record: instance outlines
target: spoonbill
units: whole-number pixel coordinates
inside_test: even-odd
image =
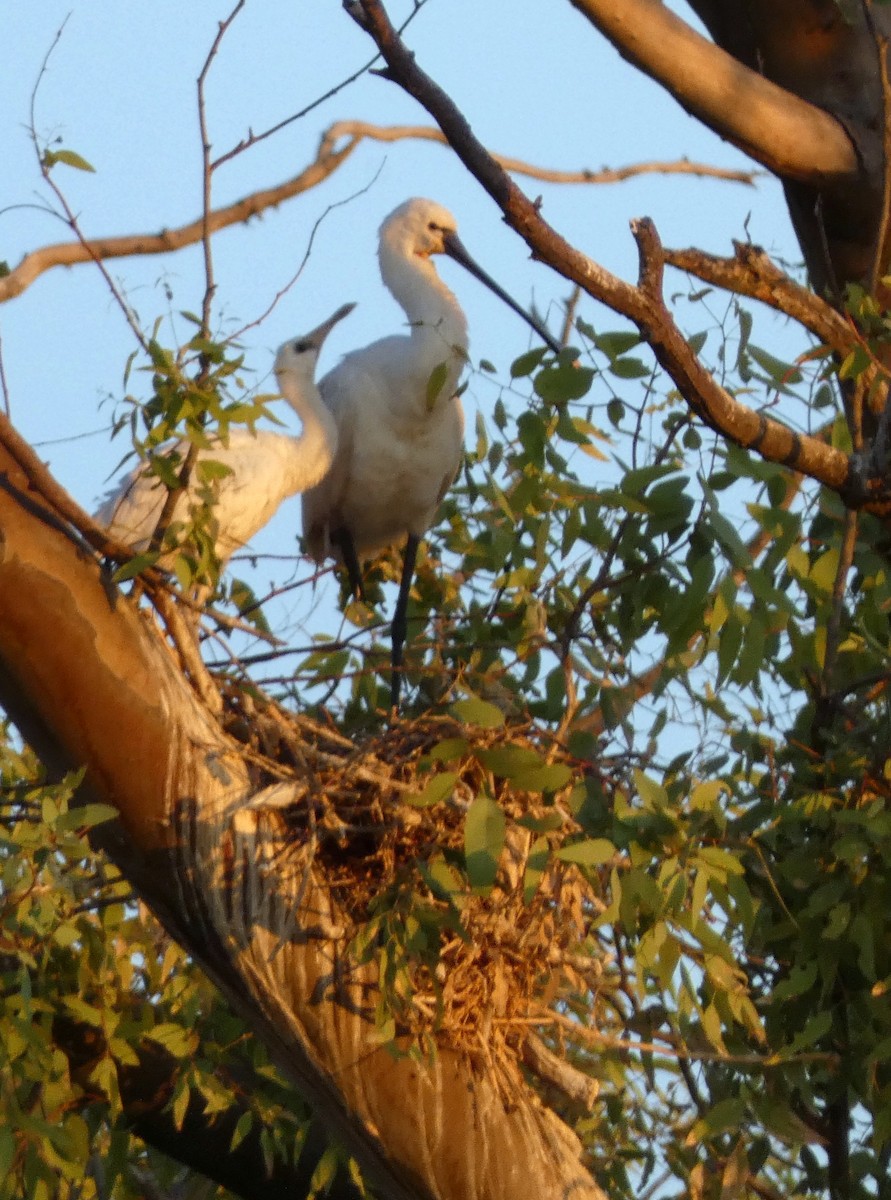
[[[344,561],[354,593],[362,596],[360,562],[406,537],[399,593],[391,628],[392,655],[391,704],[398,708],[408,599],[420,540],[433,522],[440,503],[459,470],[463,448],[463,409],[455,390],[468,354],[467,320],[456,298],[439,276],[430,256],[445,253],[460,263],[530,324],[554,352],[561,346],[536,319],[527,313],[473,260],[458,237],[456,220],[446,208],[426,198],[408,199],[385,219],[380,229],[379,264],[382,281],[406,313],[410,332],[386,337],[348,355],[320,381],[319,389],[338,426],[338,448],[329,474],[301,497],[305,548],[318,563],[331,556]]]
[[[197,462],[210,461],[223,464],[230,471],[218,481],[213,508],[215,551],[221,565],[269,521],[284,500],[318,483],[330,467],[336,451],[338,430],[330,409],[323,402],[314,378],[321,347],[334,326],[354,309],[355,304],[346,304],[310,333],[281,345],[273,367],[281,394],[300,418],[303,427],[299,436],[240,428],[232,429],[225,444],[218,440],[198,452]],[[125,478],[106,499],[95,517],[115,539],[133,547],[135,553],[148,548],[169,491],[163,482],[143,465]],[[201,486],[194,471],[188,485],[177,497],[171,519],[184,520],[191,509],[202,504]],[[172,551],[161,555],[160,564],[169,568],[175,555]],[[180,441],[175,447],[183,457],[189,450],[189,441]]]

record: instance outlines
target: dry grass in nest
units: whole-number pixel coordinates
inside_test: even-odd
[[[514,1072],[536,1027],[547,1022],[547,1008],[568,994],[593,993],[605,984],[602,963],[583,946],[592,916],[602,909],[598,886],[576,867],[547,854],[539,875],[530,874],[530,852],[554,847],[579,830],[567,805],[569,786],[549,797],[523,790],[489,770],[477,754],[501,747],[524,747],[548,762],[581,767],[555,745],[544,746],[534,727],[484,729],[465,725],[446,715],[401,720],[359,745],[316,720],[246,703],[242,728],[250,730],[259,786],[298,775],[306,787],[299,801],[282,810],[286,843],[304,857],[309,838],[313,840],[312,869],[334,898],[343,932],[337,954],[377,965],[378,985],[394,1036],[418,1047],[432,1034],[490,1062],[510,1063]],[[506,817],[504,844],[492,888],[473,890],[464,871],[465,819],[472,803],[481,793],[495,799]],[[448,795],[428,807],[416,800],[444,768],[456,776]],[[546,834],[527,827],[536,821],[550,825]]]

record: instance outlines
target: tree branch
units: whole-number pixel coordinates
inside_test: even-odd
[[[718,167],[682,159],[670,161],[655,161],[638,163],[619,168],[582,169],[575,171],[545,168],[514,158],[493,152],[491,157],[507,171],[546,182],[561,184],[612,184],[645,174],[679,174],[713,178],[753,186],[758,172]],[[428,141],[448,147],[449,143],[440,130],[429,126],[393,126],[383,127],[356,120],[344,120],[331,125],[323,136],[322,145],[332,151],[341,137],[360,138],[386,143],[409,139]]]
[[[51,244],[28,253],[14,269],[0,279],[0,304],[20,295],[43,274],[54,268],[102,260],[174,252],[201,241],[205,236],[242,222],[313,188],[333,174],[364,140],[388,143],[411,139],[429,141],[448,146],[448,142],[439,129],[422,126],[379,126],[359,121],[346,120],[333,123],[322,135],[315,160],[295,177],[273,188],[259,190],[230,205],[212,211],[183,226],[152,233]],[[721,168],[684,160],[633,164],[625,167],[566,171],[544,168],[502,155],[492,156],[507,170],[546,182],[565,184],[613,184],[643,174],[685,174],[753,185],[756,172]]]
[[[853,144],[843,125],[824,110],[800,98],[764,78],[697,33],[659,0],[571,0],[572,4],[613,43],[623,57],[664,86],[686,110],[778,176],[816,185],[844,177],[857,178],[862,170]]]
[[[329,1144],[317,1122],[310,1123],[297,1163],[267,1160],[262,1142],[262,1125],[258,1117],[234,1150],[231,1143],[240,1119],[252,1109],[242,1098],[262,1090],[262,1082],[242,1063],[237,1069],[245,1074],[231,1090],[231,1101],[226,1110],[208,1118],[204,1099],[193,1090],[181,1124],[175,1122],[170,1103],[182,1064],[163,1047],[146,1039],[133,1047],[139,1065],[120,1065],[117,1074],[124,1120],[142,1140],[169,1157],[210,1178],[245,1200],[253,1200],[261,1186],[264,1200],[286,1200],[309,1193],[314,1170]],[[72,1076],[90,1094],[90,1073],[96,1061],[109,1050],[102,1031],[57,1015],[53,1022],[53,1035],[67,1058]],[[339,1169],[328,1194],[331,1200],[359,1200],[359,1190],[343,1169]]]
[[[841,356],[845,356],[859,342],[850,324],[835,308],[781,271],[761,248],[747,243],[734,242],[734,257],[713,256],[694,248],[678,250],[664,249],[662,253],[667,264],[693,275],[704,281],[736,294],[749,296],[790,317]]]
[[[542,219],[538,206],[532,203],[474,136],[468,122],[447,94],[420,68],[415,57],[400,40],[380,0],[361,0],[365,30],[373,37],[387,63],[389,77],[422,104],[436,121],[463,163],[496,202],[509,225],[524,239],[536,258],[550,265],[568,280],[634,323],[691,408],[707,425],[740,446],[806,475],[841,493],[847,488],[852,474],[848,456],[815,437],[798,433],[781,423],[740,403],[720,386],[690,348],[665,304],[660,285],[664,256],[654,225],[646,219],[632,225],[640,256],[640,279],[637,287],[623,281],[573,247]]]

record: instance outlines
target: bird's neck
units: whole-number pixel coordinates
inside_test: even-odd
[[[295,449],[295,462],[298,475],[297,485],[302,490],[319,483],[329,469],[336,448],[338,432],[335,418],[323,401],[317,390],[295,385],[288,386],[288,380],[279,379],[279,385],[288,404],[301,420],[302,426],[301,434],[292,443]]]
[[[383,281],[405,312],[411,327],[411,338],[420,347],[430,345],[430,353],[435,353],[438,345],[441,356],[455,349],[462,360],[468,348],[468,334],[466,318],[455,296],[442,280],[429,257],[408,253],[397,254],[385,253],[383,246],[379,265]]]

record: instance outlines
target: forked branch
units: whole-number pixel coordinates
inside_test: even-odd
[[[534,256],[616,312],[632,320],[693,411],[712,428],[735,443],[842,492],[848,487],[852,472],[848,456],[815,437],[797,433],[785,425],[744,405],[720,385],[691,349],[663,300],[661,282],[665,257],[653,223],[644,219],[633,226],[640,253],[640,278],[637,287],[616,277],[570,244],[544,220],[538,206],[529,199],[475,137],[467,121],[448,95],[424,72],[397,34],[380,0],[362,0],[363,24],[386,60],[389,78],[418,100],[435,119],[462,162],[497,203],[509,225],[526,241]]]

